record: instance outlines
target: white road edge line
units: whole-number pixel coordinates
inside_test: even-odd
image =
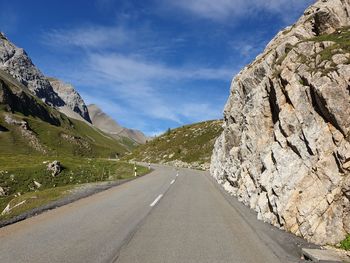
[[[161,193],[150,205],[151,207],[155,206],[157,202],[161,199],[163,195]]]
[[[175,181],[175,179],[171,181],[170,185],[172,185]]]

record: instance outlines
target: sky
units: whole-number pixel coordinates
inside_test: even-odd
[[[96,104],[123,126],[140,130],[151,136],[159,134],[168,129],[201,121],[222,118],[224,106],[228,98],[231,80],[244,66],[253,61],[277,32],[296,21],[314,0],[109,0],[30,0],[0,0],[0,30],[16,45],[25,49],[35,64],[45,75],[55,77],[73,85],[81,95],[87,104]]]

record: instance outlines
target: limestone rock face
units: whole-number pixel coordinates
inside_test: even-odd
[[[291,232],[317,244],[335,244],[342,240],[350,231],[350,82],[350,0],[320,0],[306,10],[297,23],[281,32],[270,42],[263,53],[251,64],[242,70],[232,82],[230,95],[224,110],[224,131],[216,141],[211,164],[211,173],[226,189],[258,213],[258,218]]]
[[[50,83],[33,63],[27,54],[23,49],[17,47],[6,38],[3,33],[0,33],[0,69],[8,73],[13,77],[26,86],[32,92],[38,97],[48,104],[52,106],[63,106],[64,104],[63,100],[54,91]]]
[[[75,89],[72,85],[63,82],[63,81],[53,78],[48,78],[49,81],[53,89],[58,95],[65,103],[68,107],[76,113],[78,113],[82,118],[91,123],[89,113],[84,101],[80,95]]]

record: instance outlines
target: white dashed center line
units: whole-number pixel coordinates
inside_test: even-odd
[[[163,195],[161,193],[150,205],[151,207],[155,206],[157,202],[161,199]]]
[[[176,179],[172,180],[170,184],[172,185],[175,181],[175,180]]]

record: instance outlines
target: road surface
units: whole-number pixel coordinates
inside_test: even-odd
[[[181,169],[178,174],[174,168],[162,166],[154,166],[156,171],[138,179],[26,220],[0,229],[0,263],[34,262],[36,263],[47,262],[101,262],[136,263],[177,262],[181,263],[192,262],[242,262],[247,263],[252,262],[293,262],[297,253],[293,247],[285,250],[282,243],[293,242],[284,237],[285,233],[277,232],[275,241],[272,228],[256,220],[254,214],[237,204],[232,205],[205,172]],[[276,240],[282,236],[282,242]]]

